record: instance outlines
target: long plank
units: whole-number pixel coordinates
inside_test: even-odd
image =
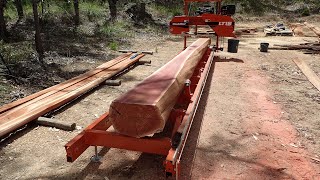
[[[17,110],[22,109],[31,105],[32,104],[36,103],[41,100],[53,95],[55,95],[55,97],[57,97],[56,93],[60,92],[64,92],[73,90],[80,85],[82,85],[86,83],[88,81],[83,81],[85,80],[115,65],[127,59],[129,57],[125,56],[120,56],[119,60],[118,58],[117,58],[106,63],[98,67],[94,70],[88,73],[85,73],[85,76],[80,75],[79,77],[75,79],[75,81],[59,86],[51,91],[48,92],[44,94],[17,107],[13,109],[9,110],[5,112],[0,115],[0,119],[2,117],[10,116],[12,114],[16,114]],[[79,84],[76,86],[72,86],[77,83]]]
[[[122,55],[99,66],[95,69],[87,72],[79,76],[75,77],[71,79],[56,85],[33,94],[29,96],[23,98],[8,104],[4,105],[0,107],[0,113],[2,113],[9,110],[22,104],[30,101],[34,99],[47,93],[53,94],[51,93],[58,90],[60,90],[64,89],[89,77],[100,72],[109,67],[115,65],[115,64],[120,62],[131,55],[131,53],[127,53],[127,54]]]
[[[13,109],[10,109],[0,114],[0,117],[3,117],[8,116],[13,113],[16,113],[17,110],[24,108],[43,99],[55,94],[56,93],[61,91],[65,91],[65,89],[70,87],[75,84],[79,82],[85,83],[84,80],[101,72],[127,59],[130,54],[126,54],[128,55],[121,56],[115,59],[103,64],[99,66],[95,69],[79,76],[72,79],[70,80],[73,80],[66,83],[59,84],[54,86],[54,88],[48,88],[47,91],[49,91],[45,93],[18,106]]]
[[[304,60],[299,59],[295,59],[293,60],[295,63],[305,75],[308,79],[314,86],[315,87],[320,91],[320,79],[315,72],[311,69],[310,68],[306,63]]]
[[[102,83],[107,79],[117,74],[127,68],[131,66],[144,56],[143,54],[136,56],[133,60],[130,57],[123,61],[107,69],[84,80],[86,83],[84,86],[83,83],[79,82],[67,88],[63,91],[61,91],[53,95],[43,99],[31,105],[24,108],[20,109],[14,113],[4,117],[0,117],[0,137],[12,131],[45,114],[59,107],[89,91],[95,87]]]
[[[110,118],[116,131],[124,135],[135,137],[144,137],[162,131],[165,125],[171,111],[176,102],[179,95],[183,89],[186,80],[190,78],[200,60],[203,56],[211,42],[209,38],[201,38],[192,44],[185,50],[165,65],[132,89],[115,100],[113,102],[110,107]]]

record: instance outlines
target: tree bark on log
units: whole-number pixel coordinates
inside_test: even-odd
[[[185,81],[191,77],[198,63],[203,56],[210,44],[210,38],[201,38],[195,42],[169,62],[135,87],[115,100],[113,102],[110,107],[110,120],[112,121],[114,129],[121,134],[134,137],[142,137],[151,135],[158,132],[161,132],[165,126],[167,120],[185,84]]]
[[[37,53],[39,54],[40,59],[41,61],[44,53],[44,51],[41,38],[41,30],[39,21],[38,8],[38,4],[37,0],[32,0],[33,12],[34,18],[35,34],[35,44]]]

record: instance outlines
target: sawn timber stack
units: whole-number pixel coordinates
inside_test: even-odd
[[[103,82],[139,61],[140,58],[144,56],[143,54],[131,56],[131,53],[128,53],[117,58],[109,61],[100,66],[93,70],[72,79],[39,92],[17,101],[4,106],[0,108],[2,112],[0,115],[0,137],[1,137],[10,132],[15,130],[33,120],[34,120],[59,107],[66,104],[96,87]]]
[[[132,89],[115,100],[113,102],[110,107],[110,119],[112,122],[114,129],[121,134],[133,137],[142,137],[152,135],[163,130],[172,109],[185,85],[185,81],[190,78],[200,60],[203,56],[211,42],[209,38],[200,38],[181,53],[165,65]]]

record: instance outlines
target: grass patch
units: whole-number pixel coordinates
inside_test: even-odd
[[[100,19],[106,17],[107,13],[106,9],[105,4],[102,4],[98,2],[92,1],[94,2],[85,1],[87,2],[80,2],[79,4],[80,14],[85,14],[91,22],[95,21],[96,19]]]
[[[168,16],[168,15],[171,16],[175,16],[182,15],[183,13],[182,7],[178,6],[166,6],[155,4],[154,3],[153,8],[156,10],[161,14]]]
[[[133,33],[130,27],[132,26],[127,22],[123,20],[119,20],[113,23],[106,23],[99,27],[98,30],[98,34],[101,34],[99,35],[104,36],[115,39],[118,38],[124,38],[133,37]]]
[[[21,42],[17,43],[7,44],[2,41],[0,43],[0,51],[2,54],[5,60],[8,64],[16,64],[17,62],[24,61],[28,60],[32,55],[34,53],[33,44],[28,41]]]
[[[2,105],[9,102],[8,94],[12,91],[12,87],[7,84],[0,81],[0,105]]]
[[[111,44],[110,42],[108,46],[111,50],[116,51],[119,49],[119,44],[116,42],[111,42]]]

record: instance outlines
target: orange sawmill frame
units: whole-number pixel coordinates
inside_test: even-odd
[[[111,148],[116,148],[128,150],[161,155],[166,156],[166,160],[164,162],[165,171],[167,176],[176,176],[178,180],[180,173],[180,160],[193,120],[208,75],[214,58],[213,55],[214,53],[212,49],[208,47],[206,52],[200,61],[190,80],[187,83],[168,119],[165,129],[162,133],[156,134],[153,137],[137,138],[126,136],[108,130],[112,125],[108,118],[108,113],[106,113],[96,120],[72,140],[65,145],[67,156],[67,162],[74,162],[85,150],[91,146],[95,147],[100,146]]]
[[[216,15],[221,15],[222,1],[224,0],[184,0],[184,16],[189,16],[189,4],[195,2],[205,3],[206,2],[215,2],[216,4],[216,8],[217,10]],[[219,42],[220,36],[216,36],[216,51],[220,49],[219,46]],[[188,35],[184,35],[184,49],[186,49],[187,45],[187,41]],[[197,32],[197,28],[198,28],[196,24],[196,30]]]

